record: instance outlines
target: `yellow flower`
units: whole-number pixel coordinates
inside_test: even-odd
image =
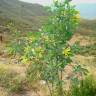
[[[38,47],[34,49],[36,50],[34,51],[38,52],[42,52],[43,50],[41,46]]]
[[[31,50],[34,55],[36,54],[35,51],[35,49],[33,47],[32,50]]]
[[[81,16],[80,18],[80,13],[77,9],[76,13],[78,13],[74,16],[73,17],[72,19],[75,20],[80,20]]]
[[[26,63],[28,62],[28,59],[24,56],[21,57],[22,61],[21,62],[25,64]]]
[[[30,45],[29,47],[28,45],[26,48],[25,46],[24,52],[28,53],[31,49]]]
[[[29,41],[32,42],[36,40],[36,38],[37,37],[33,36],[29,38]]]
[[[29,54],[31,51],[34,55],[35,53],[35,52],[34,48],[30,47],[32,46],[29,46],[25,47],[24,52],[27,54]]]
[[[49,37],[45,35],[44,37],[43,35],[43,38],[45,41],[49,41]]]
[[[63,53],[65,56],[69,56],[71,53],[71,48],[69,46],[68,48],[64,48]]]
[[[74,17],[77,19],[80,19],[80,14],[78,14]]]
[[[43,56],[40,52],[38,55],[39,58],[42,58]]]
[[[35,50],[37,54],[38,57],[41,58],[43,57],[44,49],[40,46],[36,48],[35,49]]]

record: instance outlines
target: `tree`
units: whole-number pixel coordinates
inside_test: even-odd
[[[15,49],[15,54],[16,52],[20,54],[21,52],[21,59],[23,63],[30,63],[28,68],[27,71],[27,76],[30,81],[43,80],[45,81],[47,86],[48,86],[50,93],[51,96],[64,96],[64,87],[63,89],[64,84],[63,73],[65,69],[66,66],[72,63],[72,58],[77,50],[76,45],[72,45],[72,47],[68,42],[72,37],[78,25],[79,19],[80,19],[80,15],[78,11],[76,10],[74,5],[71,4],[71,0],[54,0],[54,4],[51,8],[51,10],[52,16],[49,16],[49,20],[48,20],[47,24],[40,29],[39,32],[28,32],[27,37],[19,39],[19,45],[17,44],[19,47],[13,48],[16,49],[20,48],[20,51],[16,50]],[[74,71],[75,73],[80,72],[82,76],[84,70],[82,69],[80,65],[78,65],[74,67]],[[77,79],[78,78],[69,77],[73,80],[76,81]],[[14,53],[14,50],[12,50],[13,51]]]
[[[33,37],[30,38],[33,38],[34,36],[34,40],[29,44],[28,44],[27,48],[28,48],[25,52],[27,58],[32,60],[32,64],[29,67],[27,72],[30,79],[40,79],[38,80],[42,79],[45,80],[50,92],[50,95],[53,96],[64,96],[64,92],[63,85],[64,85],[63,74],[64,68],[69,64],[71,64],[72,60],[71,58],[74,54],[74,49],[73,51],[72,46],[69,45],[68,42],[71,38],[73,35],[76,28],[78,24],[79,19],[80,19],[79,13],[76,9],[75,11],[75,6],[71,5],[71,2],[68,0],[61,0],[63,1],[56,0],[55,2],[54,0],[54,4],[51,8],[52,16],[51,15],[47,24],[41,28],[40,33],[39,31],[37,36],[37,32],[35,35],[32,34]],[[31,54],[31,56],[28,55]],[[36,76],[35,77],[35,78],[32,77]],[[28,56],[30,57],[27,57]]]

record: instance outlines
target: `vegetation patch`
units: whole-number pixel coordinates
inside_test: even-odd
[[[83,80],[80,82],[80,85],[76,85],[76,84],[72,86],[72,88],[70,92],[72,93],[68,96],[96,96],[96,82],[95,78],[91,75],[89,76],[88,76]]]
[[[10,70],[11,69],[2,68],[4,67],[0,68],[0,86],[6,88],[7,91],[12,92],[19,92],[23,89],[22,84],[23,84],[22,81],[21,77],[19,77],[17,73]]]

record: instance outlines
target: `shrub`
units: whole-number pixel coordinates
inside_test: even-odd
[[[72,58],[77,50],[75,50],[76,48],[76,46],[70,46],[68,42],[71,38],[72,37],[77,26],[80,18],[80,15],[78,11],[76,9],[75,11],[75,6],[72,5],[70,1],[72,0],[54,0],[54,1],[53,5],[51,9],[52,15],[49,19],[47,24],[40,29],[40,32],[35,32],[31,34],[29,33],[27,37],[25,39],[24,37],[25,46],[22,47],[22,43],[21,45],[19,40],[19,45],[20,47],[17,46],[18,44],[13,47],[15,47],[13,51],[13,53],[21,53],[21,59],[23,63],[28,63],[30,60],[31,64],[27,70],[27,76],[29,79],[30,80],[34,81],[38,80],[42,80],[46,81],[46,85],[48,86],[50,93],[51,96],[62,96],[64,95],[64,91],[63,87],[64,85],[63,74],[64,70],[67,65],[71,64],[72,60]],[[83,69],[80,66],[74,69],[77,69],[76,73],[79,70],[82,73],[79,69]],[[21,51],[20,49],[21,47]],[[19,48],[19,52],[18,50]]]
[[[63,74],[64,70],[65,67],[72,62],[72,58],[70,57],[74,56],[75,52],[77,52],[76,47],[77,46],[70,46],[68,43],[68,42],[71,38],[72,37],[77,26],[80,18],[79,12],[70,4],[70,0],[64,0],[60,1],[58,0],[54,0],[54,5],[51,9],[51,10],[53,14],[50,18],[47,24],[41,28],[40,32],[37,32],[36,35],[32,34],[34,36],[32,37],[31,38],[31,42],[27,43],[27,45],[25,48],[24,52],[23,61],[26,61],[31,60],[32,62],[27,71],[27,75],[30,80],[44,80],[49,89],[50,93],[51,96],[63,96],[64,94],[63,86],[64,86]],[[36,36],[37,35],[39,36]]]
[[[79,86],[75,84],[72,86],[71,96],[96,96],[96,82],[95,78],[91,75],[85,78],[85,79],[81,81]]]

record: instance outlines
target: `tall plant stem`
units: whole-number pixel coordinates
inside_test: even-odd
[[[48,87],[50,94],[50,96],[54,96],[52,94],[52,91],[49,85],[48,81],[46,81],[46,83]]]

